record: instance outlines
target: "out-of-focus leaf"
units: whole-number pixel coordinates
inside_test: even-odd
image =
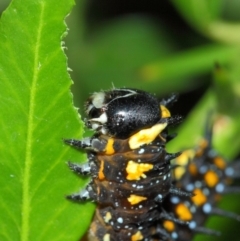
[[[162,79],[170,80],[169,79],[173,80],[169,84],[174,85],[176,90],[178,89],[178,85],[181,84],[182,88],[186,86],[187,82],[184,82],[184,79],[180,84],[178,79],[178,78],[204,73],[211,71],[213,67],[214,63],[218,62],[222,63],[226,63],[235,58],[239,47],[232,47],[221,45],[209,45],[197,48],[179,53],[171,56],[161,61],[155,62],[142,67],[139,72],[140,77],[143,81],[147,81],[150,84],[154,84]],[[188,81],[187,77],[185,81]]]
[[[171,1],[181,14],[187,21],[189,25],[190,25],[198,31],[212,39],[225,43],[238,44],[240,41],[240,23],[235,23],[224,21],[221,17],[222,11],[223,13],[224,1],[222,0],[211,0],[213,1],[205,0],[185,0],[181,1],[175,0]],[[240,15],[240,8],[239,13]]]
[[[204,134],[205,126],[206,126],[207,114],[208,113],[216,108],[216,104],[213,95],[211,91],[208,91],[194,109],[187,117],[183,117],[183,121],[178,131],[178,136],[167,145],[167,149],[168,147],[173,152],[190,148],[194,147],[198,142],[200,139]]]
[[[238,112],[239,111],[240,101],[240,84],[239,80],[234,81],[233,76],[231,76],[231,72],[222,66],[218,64],[217,64],[214,70],[214,83],[213,87],[216,94],[217,101],[218,105],[218,111],[223,114],[227,115],[236,116],[240,115]]]
[[[188,22],[190,25],[198,29],[199,28],[203,28],[209,23],[219,18],[222,12],[223,2],[222,0],[210,0],[212,1],[206,0],[182,0],[180,1],[176,0],[172,0],[171,2]]]

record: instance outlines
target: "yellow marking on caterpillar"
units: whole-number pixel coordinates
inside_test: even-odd
[[[145,178],[146,178],[146,175],[143,173],[152,169],[153,167],[153,165],[152,164],[142,163],[137,163],[133,161],[128,161],[128,163],[126,169],[127,174],[128,174],[126,178],[128,179],[126,180],[140,180],[140,177]]]
[[[161,115],[162,118],[167,118],[171,117],[171,113],[170,112],[166,107],[167,106],[161,105],[160,106],[161,113],[162,117]]]
[[[106,233],[103,238],[103,241],[110,241],[110,234]]]
[[[143,196],[139,196],[137,195],[131,194],[129,198],[126,199],[132,204],[130,205],[133,205],[138,204],[138,203],[147,199],[147,198]]]
[[[188,170],[192,176],[196,176],[198,174],[198,170],[197,166],[193,163],[190,163],[188,167]]]
[[[176,208],[176,214],[178,217],[180,219],[184,221],[190,221],[192,219],[192,215],[188,207],[185,205],[181,203],[177,205]]]
[[[150,128],[141,130],[129,138],[129,145],[131,149],[136,149],[145,144],[148,144],[155,140],[158,135],[167,127],[167,123],[160,123],[155,125]]]
[[[213,171],[209,170],[211,171],[206,172],[204,176],[204,179],[207,185],[207,186],[212,187],[216,186],[219,180],[219,178],[217,174]]]
[[[215,157],[213,160],[214,163],[218,168],[223,170],[226,166],[226,164],[224,160],[220,157]]]
[[[135,234],[131,236],[131,241],[139,241],[143,239],[144,238],[141,232],[139,231],[138,230],[136,234],[135,232]]]
[[[110,211],[109,213],[108,211],[104,217],[104,219],[105,223],[109,223],[109,222],[112,218]]]
[[[163,227],[169,232],[173,232],[175,229],[175,225],[173,221],[165,220],[163,222]]]
[[[198,189],[196,189],[192,192],[196,195],[192,197],[191,198],[193,202],[196,206],[201,206],[206,203],[207,199],[207,198],[203,192],[201,191],[203,190],[196,188]]]
[[[100,170],[99,168],[98,176],[99,180],[101,180],[105,179],[105,176],[103,172],[104,168],[104,163],[101,159]]]
[[[175,177],[177,180],[181,178],[184,174],[186,171],[185,165],[186,167],[187,165],[192,158],[193,160],[194,154],[195,156],[195,151],[192,149],[188,149],[190,150],[185,150],[182,154],[175,159],[175,164],[180,166],[176,167],[178,168],[175,168],[174,173]]]
[[[114,139],[113,138],[109,138],[107,141],[107,144],[105,148],[105,154],[110,155],[115,153],[115,151],[113,147],[114,141]]]

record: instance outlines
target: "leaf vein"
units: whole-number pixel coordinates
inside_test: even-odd
[[[43,24],[44,10],[45,4],[42,2],[39,3],[40,9],[39,22],[36,34],[36,41],[34,54],[33,71],[32,84],[30,90],[29,109],[27,129],[26,154],[25,152],[25,163],[23,175],[23,187],[22,210],[22,220],[21,241],[25,241],[29,240],[30,226],[30,221],[29,223],[30,217],[31,206],[30,199],[30,171],[32,163],[32,153],[33,131],[33,126],[35,106],[36,95],[37,87],[37,83],[39,75],[39,71],[38,67],[41,44],[40,44],[43,28]]]

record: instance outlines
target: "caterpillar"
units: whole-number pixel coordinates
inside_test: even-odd
[[[80,164],[68,162],[70,169],[80,175],[91,175],[91,180],[85,188],[78,193],[67,196],[70,200],[82,201],[91,200],[97,203],[97,208],[88,235],[90,241],[138,241],[142,240],[149,241],[161,240],[178,241],[190,241],[195,233],[219,234],[215,231],[209,230],[203,227],[204,220],[211,214],[216,213],[231,217],[239,220],[239,216],[233,213],[223,211],[216,208],[215,196],[231,189],[228,185],[229,178],[239,178],[239,162],[229,165],[216,154],[211,152],[210,138],[206,139],[205,144],[194,150],[175,153],[167,153],[165,146],[175,136],[168,133],[168,127],[181,121],[181,116],[171,116],[169,108],[177,99],[175,95],[160,101],[154,96],[144,91],[135,89],[122,88],[94,93],[87,101],[85,107],[87,116],[86,123],[87,127],[95,131],[93,136],[79,140],[66,138],[65,143],[77,148],[86,150],[88,159],[86,163]],[[171,165],[172,159],[176,159],[176,165]],[[206,211],[207,204],[211,210]],[[180,163],[184,160],[185,164]]]
[[[212,147],[212,128],[206,128],[206,132],[205,136],[196,148],[184,151],[181,156],[177,157],[175,161],[176,168],[173,169],[175,180],[173,181],[182,191],[192,192],[194,196],[187,198],[179,197],[175,195],[168,196],[164,201],[163,206],[167,212],[174,213],[174,216],[189,223],[182,225],[167,220],[162,222],[163,227],[167,230],[170,240],[176,240],[181,241],[188,240],[192,240],[196,233],[200,233],[212,235],[220,235],[220,231],[208,229],[203,226],[207,219],[211,215],[216,215],[231,218],[240,221],[240,215],[220,209],[216,205],[221,196],[227,193],[240,193],[240,187],[236,186],[230,186],[234,179],[240,179],[240,161],[226,162]]]

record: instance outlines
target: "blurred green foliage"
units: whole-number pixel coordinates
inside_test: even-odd
[[[236,0],[197,0],[147,1],[140,3],[136,0],[128,1],[93,0],[89,1],[76,1],[76,5],[67,21],[70,32],[65,40],[67,48],[66,53],[68,57],[70,73],[74,82],[72,89],[76,106],[80,107],[80,112],[84,114],[84,101],[92,92],[117,87],[129,87],[143,89],[154,93],[160,97],[173,92],[180,93],[180,103],[186,116],[178,131],[179,135],[169,146],[169,150],[177,151],[185,147],[194,146],[203,132],[207,113],[212,109],[214,113],[214,142],[216,149],[228,158],[233,158],[239,154],[240,140],[239,136],[240,130],[240,59],[240,2]],[[204,237],[204,241],[223,240],[239,240],[236,234],[240,223],[212,217],[208,226],[222,231],[222,237]],[[230,196],[222,201],[222,206],[239,212],[239,197]],[[7,1],[2,0],[0,7],[4,8]],[[202,235],[194,240],[202,240]],[[185,96],[183,103],[181,96]]]

